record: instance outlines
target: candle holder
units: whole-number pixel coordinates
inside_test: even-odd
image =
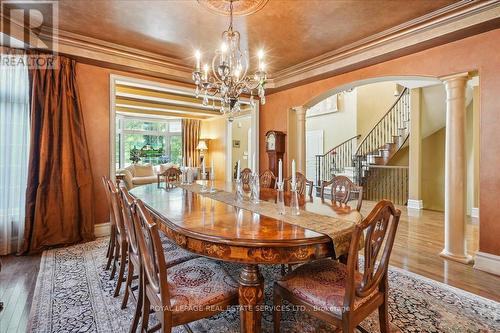
[[[206,179],[206,172],[202,172],[201,177],[201,186],[200,193],[208,193],[209,191],[209,190],[207,186],[208,181]]]
[[[212,193],[216,193],[217,191],[214,186],[215,178],[215,174],[213,170],[213,168],[210,173],[210,177],[209,175],[210,181],[210,185],[209,192]]]
[[[251,202],[255,204],[258,204],[260,200],[260,181],[259,176],[257,173],[253,173],[251,177]]]
[[[298,193],[297,189],[297,185],[296,183],[292,183],[291,186],[291,213],[294,215],[298,215],[300,214],[299,205]]]
[[[193,184],[192,183],[193,177],[193,172],[191,168],[189,167],[187,167],[186,172],[186,183],[184,184],[189,185]]]
[[[243,185],[241,180],[239,179],[237,180],[236,181],[236,187],[235,196],[234,200],[239,203],[240,202],[243,200]]]
[[[278,182],[277,185],[277,206],[278,212],[280,215],[284,215],[285,213],[284,191],[284,182]]]
[[[187,180],[187,174],[186,176],[187,168],[185,166],[181,166],[180,168],[181,174],[181,179],[180,184],[182,185],[186,185],[187,183],[186,178]]]

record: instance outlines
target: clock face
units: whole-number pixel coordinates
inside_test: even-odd
[[[272,133],[268,136],[267,141],[267,150],[273,150],[273,152],[276,148],[275,147],[276,143],[276,139],[274,134]]]

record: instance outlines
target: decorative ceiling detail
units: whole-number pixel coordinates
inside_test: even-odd
[[[260,10],[267,4],[269,0],[234,0],[233,5],[233,16],[244,16],[252,14]],[[230,10],[230,0],[197,0],[199,3],[211,11],[219,15],[229,16]]]

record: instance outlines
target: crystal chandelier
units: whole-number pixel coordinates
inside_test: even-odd
[[[230,4],[230,23],[228,29],[222,33],[222,42],[220,48],[215,51],[211,66],[205,63],[201,69],[202,58],[200,51],[196,51],[195,55],[196,59],[196,67],[192,74],[196,87],[195,93],[197,97],[203,98],[203,106],[209,105],[209,96],[212,97],[212,106],[216,109],[215,100],[220,100],[220,112],[224,114],[228,114],[230,121],[240,110],[240,94],[250,94],[250,103],[253,108],[254,104],[254,94],[258,95],[262,104],[265,104],[265,85],[267,76],[265,70],[264,53],[261,49],[258,53],[258,70],[252,75],[247,75],[249,67],[249,61],[248,54],[240,49],[240,33],[233,30],[233,0],[229,0]]]

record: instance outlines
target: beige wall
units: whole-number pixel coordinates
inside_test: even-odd
[[[357,88],[357,134],[361,134],[361,141],[377,123],[395,102],[398,97],[393,95],[397,87],[396,83],[392,82],[382,82],[361,86]]]
[[[249,154],[248,130],[251,128],[251,116],[246,116],[242,117],[235,118],[232,124],[232,141],[236,140],[240,140],[240,147],[236,149],[233,145],[233,142],[230,143],[232,148],[232,166],[237,165],[236,164],[239,159],[241,164],[240,166],[242,171],[246,167],[250,168],[250,162],[252,157]]]
[[[444,211],[444,207],[445,163],[445,135],[446,131],[444,127],[442,129],[422,140],[422,154],[423,158],[422,165],[422,198],[425,209]]]
[[[309,117],[306,113],[306,131],[317,130],[323,130],[323,147],[325,152],[352,137],[357,135],[357,126],[356,122],[357,106],[357,89],[355,89],[351,92],[339,95],[338,104],[338,110],[339,111],[323,115]]]
[[[227,122],[225,118],[221,116],[208,120],[203,120],[201,123],[201,130],[200,137],[202,138],[209,139],[208,145],[207,162],[206,166],[209,167],[213,158],[214,161],[214,166],[216,170],[215,175],[217,180],[225,180],[226,165],[225,161],[226,155],[226,126]]]

